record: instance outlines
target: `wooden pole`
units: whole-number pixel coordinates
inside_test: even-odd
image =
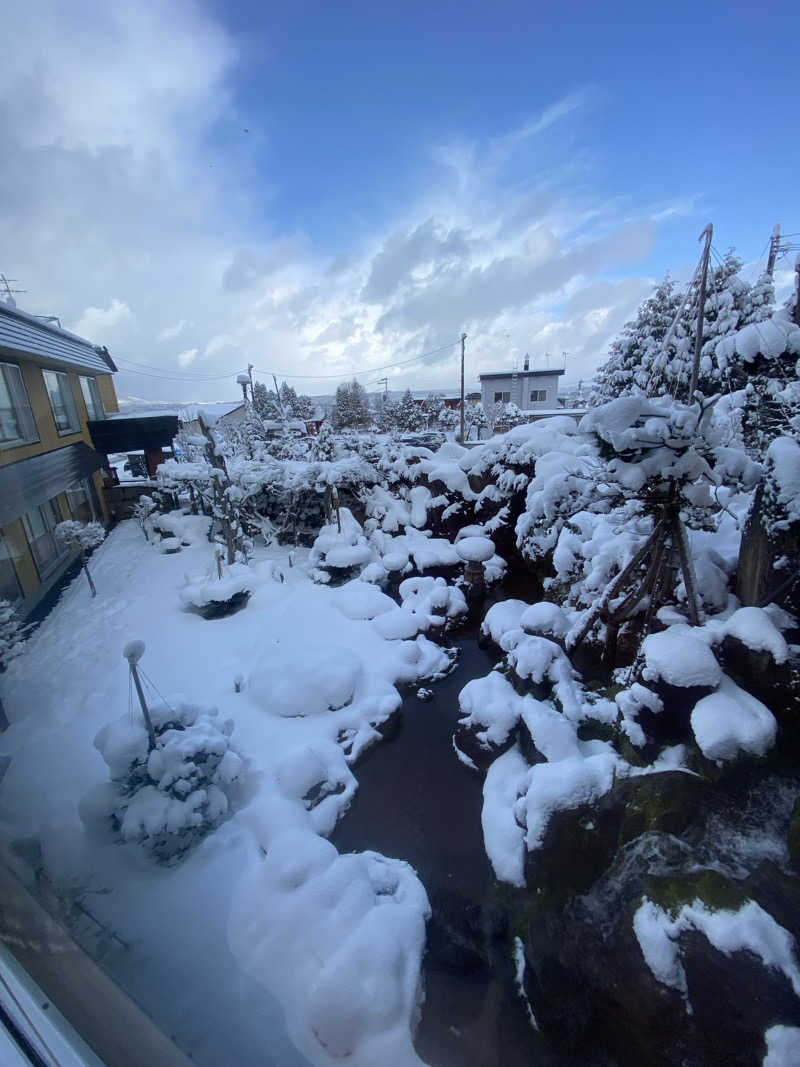
[[[134,641],[126,645],[123,651],[123,658],[127,659],[140,704],[148,735],[150,752],[156,748],[156,742],[153,724],[149,712],[138,674],[137,665],[145,650],[145,645],[143,641]]]
[[[462,332],[461,339],[461,355],[460,378],[460,440],[463,445],[465,438],[465,392],[464,388],[465,368],[465,343],[467,335]]]
[[[698,383],[700,358],[702,343],[705,304],[708,268],[713,230],[713,226],[710,222],[700,236],[700,241],[705,237],[706,243],[704,249],[701,267],[697,322],[694,353],[689,392],[689,403],[692,403]]]
[[[96,588],[90,573],[84,550],[81,548],[81,564],[87,578],[91,592],[92,598],[96,597]]]
[[[770,277],[773,276],[774,268],[780,244],[780,223],[776,223],[771,235],[770,242],[770,248],[766,272]]]

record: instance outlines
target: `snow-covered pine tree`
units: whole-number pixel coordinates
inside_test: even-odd
[[[313,418],[314,414],[314,404],[310,397],[304,394],[294,396],[294,407],[295,417],[302,420],[308,420]]]
[[[428,427],[435,426],[438,422],[441,413],[445,406],[443,396],[437,393],[429,393],[422,405]]]
[[[437,425],[446,432],[455,430],[460,424],[460,415],[458,410],[452,408],[444,407],[438,416]]]
[[[620,334],[610,345],[608,359],[597,372],[590,402],[595,407],[619,396],[646,393],[650,384],[650,378],[658,366],[662,379],[665,370],[677,357],[686,358],[688,339],[682,324],[678,325],[667,353],[662,356],[663,342],[679,309],[684,294],[668,275],[639,308],[636,317],[624,325]]]
[[[488,420],[482,403],[470,404],[465,406],[465,413],[466,435],[468,440],[480,440],[481,432],[488,424]]]
[[[400,401],[396,413],[396,426],[403,432],[412,432],[424,428],[426,420],[424,412],[414,399],[410,389],[407,389]]]
[[[297,413],[298,405],[298,397],[295,389],[284,381],[280,388],[280,399],[285,418],[295,418],[299,417]]]
[[[313,450],[313,458],[320,461],[331,461],[335,459],[336,445],[334,432],[330,422],[326,420],[322,425],[318,434],[314,441]]]
[[[268,390],[264,383],[260,382],[255,382],[253,388],[253,404],[257,413],[261,418],[273,420],[279,419],[281,415],[275,392]]]

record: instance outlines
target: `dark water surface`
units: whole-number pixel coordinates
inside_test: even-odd
[[[374,747],[354,769],[360,785],[351,807],[330,838],[340,851],[373,850],[412,863],[428,893],[433,913],[428,925],[424,968],[426,999],[416,1039],[417,1053],[433,1067],[518,1067],[539,1061],[537,1037],[514,990],[502,920],[494,900],[494,876],[484,850],[481,824],[482,778],[458,761],[451,740],[458,717],[458,695],[469,680],[488,674],[498,658],[479,648],[474,637],[465,637],[456,642],[462,652],[455,670],[444,680],[431,684],[434,699],[424,704],[410,691],[386,740]]]

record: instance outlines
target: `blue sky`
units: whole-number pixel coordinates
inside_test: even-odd
[[[716,249],[734,245],[753,272],[775,221],[797,231],[796,79],[790,55],[800,27],[796,7],[787,4],[616,5],[279,3],[86,3],[78,21],[52,0],[34,0],[5,39],[16,43],[0,68],[0,147],[13,162],[0,218],[4,270],[29,291],[20,304],[35,312],[60,314],[68,325],[109,346],[121,364],[117,391],[152,398],[196,399],[235,395],[233,376],[250,360],[262,371],[332,376],[293,382],[313,392],[330,391],[354,369],[369,386],[372,367],[410,357],[469,332],[470,374],[504,365],[520,355],[570,352],[569,377],[588,377],[602,359],[609,340],[667,269],[685,275],[697,260],[699,231],[713,220]],[[391,374],[391,387],[441,388],[456,382],[454,354],[448,353]]]

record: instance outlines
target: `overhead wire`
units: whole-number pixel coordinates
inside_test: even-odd
[[[429,350],[408,359],[396,361],[375,367],[369,367],[358,370],[349,370],[334,374],[311,375],[293,374],[253,367],[254,370],[261,374],[278,377],[284,380],[342,380],[349,377],[355,377],[410,364],[455,347],[460,343],[460,339],[434,349]],[[116,362],[122,364],[121,369],[126,373],[172,381],[181,381],[189,383],[199,383],[224,380],[237,377],[239,372],[234,371],[226,374],[214,375],[173,374],[151,365],[119,357]]]

